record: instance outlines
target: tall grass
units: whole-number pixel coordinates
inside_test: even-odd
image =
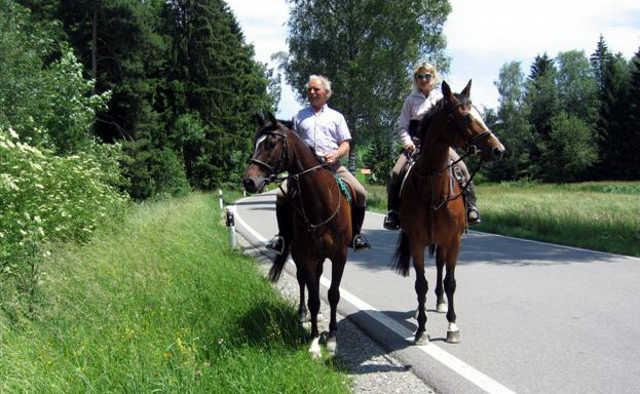
[[[640,257],[640,182],[630,183],[618,183],[608,182],[559,185],[532,184],[522,183],[517,184],[483,185],[478,189],[479,199],[478,204],[482,212],[484,220],[476,229],[489,232],[574,246]]]
[[[52,257],[43,268],[47,275],[41,288],[44,302],[33,319],[10,325],[0,317],[0,392],[53,392],[58,393],[87,392],[164,392],[249,393],[348,392],[345,375],[310,358],[307,353],[307,335],[297,328],[295,308],[281,299],[266,280],[261,277],[253,260],[229,249],[228,236],[217,209],[217,196],[194,194],[184,198],[140,206],[125,224],[100,233],[86,246],[63,245],[52,249]]]

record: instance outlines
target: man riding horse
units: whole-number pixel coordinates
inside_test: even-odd
[[[353,217],[354,235],[352,246],[355,251],[370,249],[370,245],[361,233],[361,229],[365,214],[367,193],[365,189],[349,171],[338,160],[349,153],[351,136],[343,115],[326,104],[332,93],[330,81],[326,77],[315,75],[311,75],[307,84],[308,99],[311,104],[297,113],[293,120],[292,128],[313,151],[345,182],[355,191],[356,196]],[[284,256],[292,237],[292,209],[288,200],[280,189],[276,201],[276,214],[279,232],[267,245],[268,249],[274,250],[280,256]]]

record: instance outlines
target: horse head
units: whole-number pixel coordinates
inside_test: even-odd
[[[454,94],[447,83],[443,81],[442,86],[442,90],[448,115],[448,122],[453,125],[456,131],[449,136],[453,138],[453,145],[462,148],[468,153],[479,155],[483,159],[489,161],[501,158],[504,153],[505,149],[498,139],[487,126],[478,110],[472,104],[470,99],[471,79],[460,94]]]
[[[250,193],[261,192],[267,184],[274,180],[278,174],[286,170],[288,159],[288,149],[286,129],[282,124],[277,121],[273,114],[268,113],[266,117],[257,114],[257,120],[259,125],[259,129],[254,140],[254,152],[252,156],[249,160],[249,164],[242,181],[245,188]]]

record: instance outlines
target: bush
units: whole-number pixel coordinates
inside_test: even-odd
[[[372,171],[367,181],[372,184],[385,184],[387,181],[391,170],[395,164],[396,159],[392,145],[388,141],[384,141],[380,139],[375,139],[368,147],[363,157],[364,165]]]
[[[104,217],[119,214],[127,204],[129,198],[120,192],[118,186],[123,182],[117,165],[119,152],[118,146],[100,146],[96,144],[94,148],[70,157],[58,157],[48,150],[41,150],[20,142],[17,134],[12,130],[0,129],[0,227],[0,307],[8,314],[15,318],[29,310],[29,300],[34,296],[40,277],[39,262],[48,255],[43,245],[57,241],[86,241]]]

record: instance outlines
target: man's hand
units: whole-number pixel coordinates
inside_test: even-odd
[[[328,164],[333,164],[337,161],[339,157],[338,156],[337,151],[334,151],[326,153],[324,155],[325,162]]]

